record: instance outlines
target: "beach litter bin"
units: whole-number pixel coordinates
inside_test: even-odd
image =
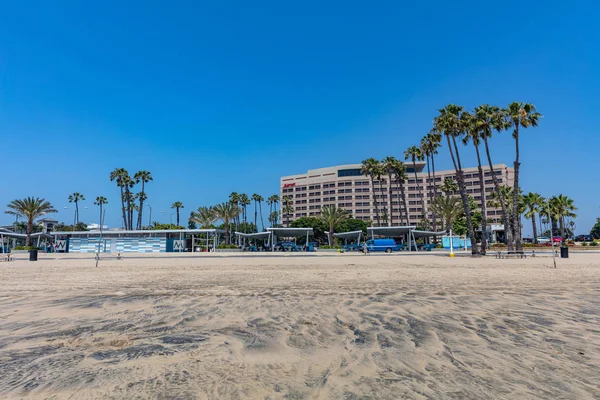
[[[29,261],[37,261],[38,259],[38,251],[37,249],[35,250],[29,250]]]
[[[568,251],[569,253],[569,251],[568,247],[564,246],[563,245],[560,249],[560,257],[563,258],[569,258]]]

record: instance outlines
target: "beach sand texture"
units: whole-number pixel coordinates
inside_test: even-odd
[[[35,264],[22,260],[0,264],[0,398],[63,399],[430,399],[600,399],[600,254],[572,254],[568,260],[558,260],[559,269],[550,269],[551,258],[512,260],[454,258],[432,255],[269,257],[145,257],[102,260],[96,269],[92,257],[43,258]]]

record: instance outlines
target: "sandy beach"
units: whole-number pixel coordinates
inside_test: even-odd
[[[600,399],[600,254],[575,254],[552,270],[552,259],[539,257],[516,260],[450,258],[440,255],[363,255],[226,257],[198,255],[106,258],[95,269],[93,255],[61,257],[42,255],[39,262],[16,261],[0,264],[0,398],[55,399],[545,399]]]

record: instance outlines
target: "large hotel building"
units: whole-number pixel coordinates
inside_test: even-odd
[[[320,215],[321,208],[332,204],[351,212],[352,218],[375,221],[376,217],[373,195],[377,197],[379,211],[381,217],[383,208],[392,210],[392,226],[404,225],[400,219],[402,199],[396,184],[392,181],[392,198],[388,200],[388,176],[382,176],[382,190],[377,180],[375,184],[375,193],[371,192],[371,179],[361,173],[361,163],[310,170],[303,174],[282,177],[280,183],[280,193],[283,207],[283,198],[288,195],[294,213],[282,215],[282,221],[293,221],[301,217]],[[424,162],[416,163],[417,180],[415,182],[413,163],[406,163],[408,179],[404,184],[410,224],[420,223],[422,213],[418,187],[425,198],[425,208],[430,202],[430,194],[427,185],[429,181]],[[480,206],[483,197],[489,198],[494,188],[493,179],[489,168],[483,168],[485,195],[481,194],[477,167],[463,169],[468,194],[474,197],[476,203]],[[512,185],[514,176],[513,168],[509,168],[504,164],[495,164],[494,169],[501,185]],[[435,184],[439,187],[447,177],[456,180],[455,170],[436,171]],[[487,206],[487,219],[495,223],[501,223],[501,210]]]

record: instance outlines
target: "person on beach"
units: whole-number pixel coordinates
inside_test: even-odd
[[[363,251],[364,255],[368,255],[368,249],[367,244],[368,243],[364,242],[363,247]]]

